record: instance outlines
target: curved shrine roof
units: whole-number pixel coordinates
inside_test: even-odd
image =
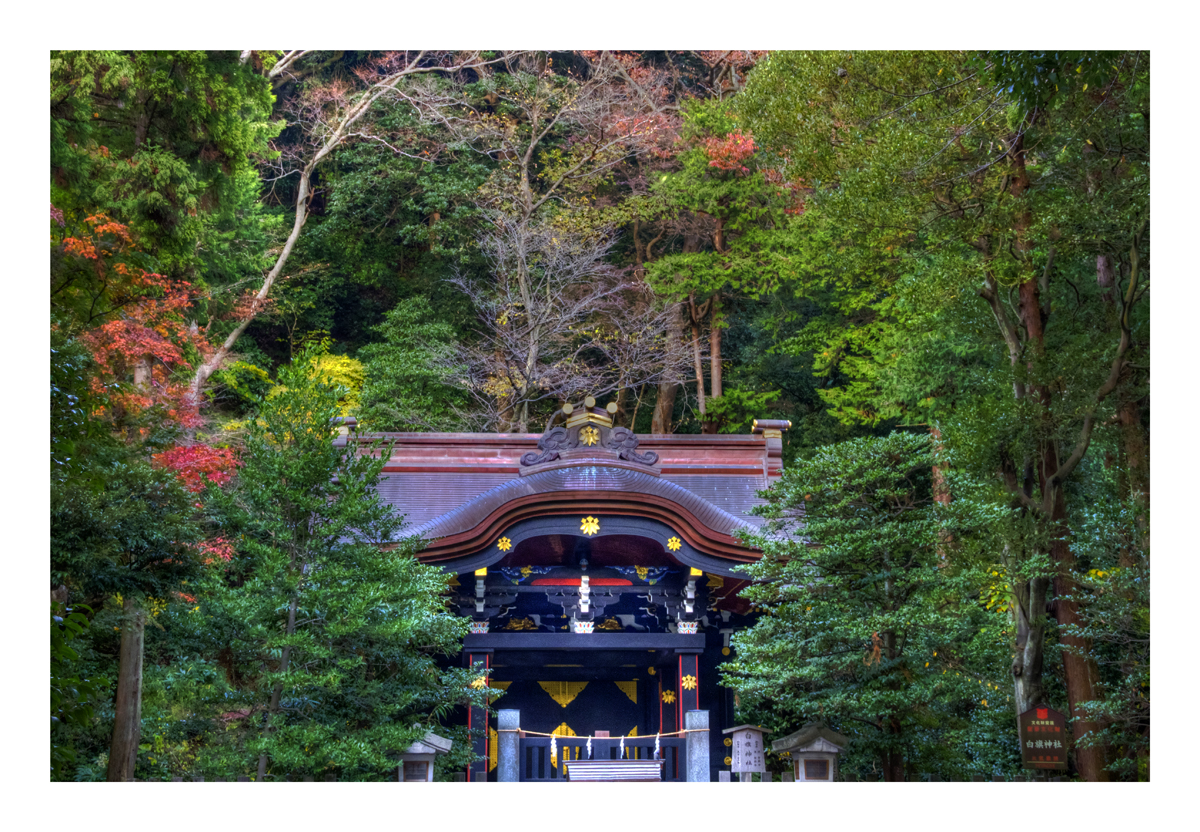
[[[539,514],[563,514],[586,510],[652,517],[685,529],[690,543],[719,557],[743,561],[755,556],[733,536],[739,529],[756,530],[764,522],[748,512],[762,501],[756,494],[778,479],[781,451],[779,431],[746,435],[639,435],[592,419],[590,423],[576,415],[571,423],[536,434],[420,433],[357,433],[338,437],[337,444],[353,443],[365,452],[379,441],[392,446],[378,489],[384,500],[409,521],[404,534],[418,534],[431,542],[420,557],[430,562],[459,558],[516,520]]]

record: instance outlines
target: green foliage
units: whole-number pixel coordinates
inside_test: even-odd
[[[211,395],[217,401],[231,399],[236,412],[243,413],[258,406],[259,402],[269,394],[274,384],[267,371],[253,364],[242,361],[233,361],[212,375],[213,384]]]
[[[94,717],[95,707],[108,683],[108,679],[91,677],[79,667],[80,656],[72,643],[87,632],[90,622],[83,611],[93,612],[87,605],[79,605],[75,608],[66,608],[61,604],[52,604],[50,634],[51,777],[58,780],[76,760],[76,750],[66,730],[68,726],[83,728],[89,727]]]
[[[80,456],[88,453],[96,443],[103,444],[107,437],[102,427],[87,414],[96,406],[95,397],[90,388],[91,357],[77,340],[64,337],[56,331],[52,336],[52,346],[50,356],[50,414],[51,478],[61,481],[80,469]]]
[[[1124,56],[1120,52],[1104,51],[1053,51],[1047,52],[1000,50],[981,53],[979,63],[988,62],[984,72],[989,71],[993,81],[1006,87],[1009,94],[1027,110],[1051,103],[1055,98],[1075,91],[1086,92],[1090,86],[1099,93],[1107,82],[1115,80],[1118,64]]]
[[[1070,594],[1079,604],[1079,623],[1063,626],[1063,634],[1085,638],[1090,646],[1085,654],[1095,660],[1105,683],[1102,697],[1081,704],[1082,711],[1103,726],[1083,739],[1083,745],[1105,745],[1113,750],[1108,769],[1119,780],[1149,780],[1148,769],[1150,721],[1150,565],[1147,539],[1138,518],[1144,509],[1137,498],[1120,499],[1110,479],[1097,476],[1107,494],[1082,508],[1076,522],[1076,552],[1081,563],[1074,577],[1077,589]]]
[[[675,210],[706,215],[716,220],[725,243],[714,251],[668,254],[649,264],[647,278],[656,291],[673,296],[685,296],[693,292],[699,300],[722,291],[740,292],[756,298],[778,287],[781,280],[794,275],[794,265],[789,255],[789,237],[782,233],[788,223],[787,209],[793,205],[790,190],[768,182],[754,152],[754,140],[740,131],[736,122],[727,112],[728,104],[716,101],[693,101],[684,109],[683,149],[678,156],[680,171],[662,175],[652,186],[654,192]]]
[[[1011,767],[1016,737],[1004,737],[1008,755],[979,757],[971,748],[1001,734],[1003,722],[1012,718],[997,684],[1006,644],[989,614],[976,601],[979,577],[972,569],[950,566],[938,552],[942,526],[929,484],[930,441],[921,435],[893,434],[880,438],[863,438],[823,447],[784,471],[782,480],[768,492],[763,513],[773,521],[752,541],[763,548],[763,560],[744,569],[757,582],[742,593],[765,614],[752,628],[734,636],[735,659],[723,665],[723,683],[734,688],[746,708],[784,724],[827,719],[853,739],[853,766],[886,770],[888,780],[904,775],[901,760],[923,770],[947,774],[975,763]]]
[[[324,382],[315,368],[317,356],[310,353],[280,371],[278,393],[266,399],[246,438],[244,463],[232,488],[221,499],[225,529],[236,534],[237,555],[228,566],[212,571],[199,605],[210,632],[226,649],[236,678],[247,680],[224,697],[228,730],[211,738],[198,753],[197,769],[221,776],[253,772],[259,753],[270,758],[269,776],[336,773],[343,779],[390,779],[397,753],[471,696],[467,670],[440,670],[435,657],[458,652],[466,622],[448,613],[441,597],[448,578],[412,557],[419,542],[401,537],[401,522],[379,498],[374,484],[388,455],[359,454],[334,440],[329,421],[339,413],[338,389]]]
[[[233,199],[255,154],[267,154],[267,142],[281,127],[267,122],[273,100],[267,79],[239,61],[238,52],[160,51],[58,51],[50,55],[52,201],[69,210],[89,211],[104,210],[131,227],[164,272],[177,275],[197,262],[196,243],[204,234],[206,209]]]
[[[195,498],[183,489],[173,472],[153,467],[141,459],[116,457],[96,461],[88,472],[104,485],[95,489],[84,487],[76,480],[51,484],[51,538],[50,557],[51,579],[54,584],[62,583],[89,598],[103,598],[117,593],[146,597],[164,597],[178,589],[180,583],[198,575],[199,563],[194,544],[200,535],[194,516]]]
[[[452,430],[459,424],[458,409],[466,404],[463,392],[451,385],[456,342],[454,328],[439,321],[429,301],[420,295],[400,302],[387,316],[377,331],[384,341],[369,345],[360,352],[365,365],[365,381],[358,415],[365,429],[376,431],[433,430]]]
[[[780,390],[770,390],[760,393],[735,388],[725,390],[721,398],[712,400],[708,410],[708,417],[718,424],[718,433],[744,433],[750,428],[754,419],[764,413],[770,412],[772,406],[779,396]]]

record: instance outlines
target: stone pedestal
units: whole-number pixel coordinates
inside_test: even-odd
[[[520,711],[513,709],[500,709],[497,713],[498,737],[497,782],[519,782],[519,739]]]
[[[710,782],[709,737],[709,713],[705,710],[689,710],[684,713],[684,727],[688,732],[686,736],[687,766],[687,782]]]

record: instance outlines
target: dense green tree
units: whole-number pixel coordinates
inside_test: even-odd
[[[712,245],[662,256],[648,266],[649,282],[662,294],[683,299],[691,332],[691,347],[701,422],[709,422],[707,398],[720,399],[724,392],[723,377],[722,331],[729,325],[721,305],[732,294],[758,298],[778,287],[791,270],[787,247],[789,238],[779,233],[786,224],[796,201],[791,190],[768,182],[756,156],[754,138],[741,130],[723,101],[691,102],[684,108],[679,171],[663,175],[653,188],[672,209],[699,217]],[[708,317],[710,392],[705,396],[700,337]],[[720,418],[705,427],[715,433]],[[740,391],[740,399],[752,395],[752,391]]]
[[[763,560],[744,569],[757,582],[742,593],[764,613],[753,627],[734,636],[735,659],[723,666],[725,683],[737,691],[745,708],[769,711],[778,721],[832,720],[855,739],[855,753],[874,758],[886,781],[903,780],[915,757],[936,770],[930,737],[962,736],[971,717],[986,723],[998,706],[994,678],[981,675],[980,652],[994,660],[1003,648],[1002,641],[984,645],[974,641],[987,617],[977,598],[978,576],[966,567],[950,567],[939,554],[941,524],[930,478],[932,451],[927,436],[896,433],[886,437],[857,439],[823,447],[787,468],[760,511],[771,520],[765,533],[752,538],[763,550]]]
[[[257,779],[337,771],[346,779],[388,779],[397,754],[457,706],[474,697],[469,670],[439,669],[436,656],[458,652],[466,622],[448,613],[442,598],[448,576],[415,560],[416,541],[401,536],[402,518],[393,515],[374,488],[387,455],[362,454],[332,440],[331,421],[338,413],[338,389],[323,382],[309,366],[314,357],[308,353],[279,373],[280,390],[265,400],[246,437],[243,466],[223,498],[226,534],[236,533],[236,556],[207,583],[201,607],[225,645],[236,676],[248,681],[227,696],[224,708],[236,712],[236,725],[204,747],[198,766],[224,772],[257,771]]]
[[[1065,486],[1086,454],[1096,429],[1146,395],[1141,355],[1147,347],[1148,69],[1144,54],[1126,53],[1107,65],[1105,85],[1085,91],[1086,83],[1048,104],[1027,109],[1007,94],[1015,80],[994,81],[971,53],[778,53],[757,68],[739,105],[757,137],[786,168],[804,177],[814,188],[805,220],[822,226],[837,255],[813,273],[817,293],[833,294],[844,326],[826,326],[825,356],[856,376],[860,386],[841,395],[842,413],[871,420],[889,409],[932,424],[981,482],[1002,481],[992,499],[1036,520],[1046,531],[1031,551],[1014,542],[1005,551],[1010,562],[1050,555],[1054,576],[1034,575],[1017,587],[1014,679],[1018,712],[1045,698],[1041,674],[1047,621],[1041,613],[1050,589],[1058,624],[1075,622]],[[1066,634],[1064,664],[1077,741],[1096,726],[1077,705],[1095,698],[1097,674],[1085,644]],[[1090,779],[1105,778],[1101,748],[1079,751],[1079,768]],[[915,350],[937,360],[914,373],[900,355]],[[1132,424],[1127,446],[1139,438],[1137,409],[1115,420]],[[976,329],[980,311],[991,317],[990,332]],[[891,388],[874,383],[891,371]],[[973,396],[957,395],[964,385],[976,387]]]
[[[205,258],[204,249],[219,259],[238,244],[220,245],[216,208],[222,205],[226,224],[237,208],[246,208],[240,196],[250,184],[246,178],[278,129],[269,122],[272,100],[269,82],[233,52],[173,51],[57,51],[51,53],[51,201],[67,211],[90,212],[102,210],[129,226],[161,271],[174,276],[194,271]],[[238,228],[256,236],[253,224],[240,224]]]
[[[450,430],[462,422],[466,401],[462,390],[453,384],[455,349],[455,334],[452,327],[436,320],[431,305],[422,295],[398,303],[387,315],[379,331],[385,341],[365,347],[360,354],[365,363],[366,380],[357,416],[365,429],[371,431]]]

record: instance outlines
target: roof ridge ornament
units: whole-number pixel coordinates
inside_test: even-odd
[[[595,397],[587,396],[580,405],[566,403],[553,414],[537,444],[539,450],[521,455],[520,462],[522,475],[535,472],[529,469],[544,470],[547,463],[562,461],[569,464],[590,461],[631,463],[630,467],[651,469],[649,473],[659,473],[653,468],[660,459],[654,451],[638,452],[639,438],[631,429],[621,426],[613,427],[613,418],[619,409],[614,401],[602,408],[596,406]]]

